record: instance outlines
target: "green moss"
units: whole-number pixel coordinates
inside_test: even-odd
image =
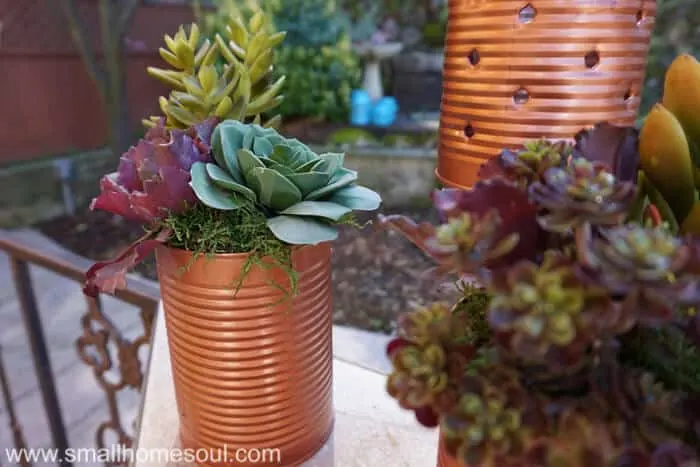
[[[454,314],[465,317],[467,332],[464,339],[471,345],[481,346],[488,342],[491,336],[491,332],[487,319],[487,313],[491,297],[485,289],[470,283],[461,282],[458,286],[463,296],[457,303],[453,309]]]
[[[654,374],[666,387],[695,393],[700,392],[700,351],[687,340],[681,333],[671,329],[644,329],[638,328],[623,337],[620,357],[623,362],[632,366],[640,367]]]
[[[297,291],[297,275],[293,268],[291,254],[291,247],[275,237],[268,228],[265,215],[253,205],[244,206],[234,211],[220,211],[198,204],[192,209],[177,215],[172,215],[164,220],[164,228],[172,230],[172,236],[169,242],[169,246],[194,252],[193,260],[203,254],[207,256],[226,253],[250,253],[239,282],[234,287],[237,292],[246,276],[255,265],[267,269],[277,267],[283,270],[289,277],[291,289],[288,294],[286,289],[279,284],[271,284],[285,291],[286,295],[295,295]]]

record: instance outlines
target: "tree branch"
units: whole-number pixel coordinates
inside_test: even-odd
[[[121,37],[128,32],[128,28],[131,20],[137,8],[141,4],[141,0],[123,0],[119,3],[124,3],[121,10],[117,23],[117,25],[114,31],[117,37]]]
[[[74,42],[83,61],[87,72],[94,81],[102,94],[105,92],[105,86],[104,77],[97,64],[96,56],[85,31],[82,27],[77,6],[74,0],[58,0],[68,23],[70,32]],[[53,0],[48,1],[53,4]]]

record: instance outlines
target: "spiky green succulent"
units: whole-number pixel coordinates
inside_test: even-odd
[[[636,186],[632,183],[618,181],[605,165],[591,162],[582,158],[576,158],[565,168],[550,168],[544,174],[542,181],[533,183],[529,190],[531,198],[539,206],[541,213],[538,219],[543,228],[556,233],[569,233],[586,223],[603,226],[610,226],[619,224],[625,219],[636,196]]]
[[[229,120],[218,124],[212,136],[212,150],[215,162],[195,164],[192,169],[192,186],[199,200],[211,208],[222,210],[236,210],[246,203],[254,203],[268,216],[267,225],[276,237],[289,244],[313,244],[334,240],[338,234],[335,224],[342,221],[354,210],[376,210],[381,202],[379,195],[372,190],[356,184],[357,172],[343,167],[344,153],[317,154],[298,140],[285,138],[274,129]]]
[[[282,102],[283,97],[280,93],[286,78],[282,76],[272,82],[274,49],[284,41],[285,32],[271,33],[268,24],[269,20],[260,10],[246,23],[236,15],[230,16],[225,35],[216,34],[214,43],[206,39],[200,43],[200,31],[196,24],[191,24],[189,35],[182,26],[173,37],[165,36],[166,48],[160,48],[160,56],[175,69],[171,70],[148,67],[148,73],[171,88],[170,96],[159,98],[161,110],[166,117],[166,125],[170,128],[188,128],[210,117],[262,123],[262,115],[272,110]],[[264,126],[275,127],[281,122],[276,115],[265,122]],[[152,127],[161,117],[155,116],[143,122]],[[224,63],[223,68],[214,63],[221,59]]]

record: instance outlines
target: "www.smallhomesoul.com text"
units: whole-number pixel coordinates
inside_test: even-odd
[[[16,449],[8,448],[4,449],[4,459],[11,464],[19,464],[23,461],[31,463],[53,463],[62,462],[79,463],[83,462],[106,463],[155,463],[165,465],[169,463],[222,463],[233,464],[240,463],[257,464],[281,464],[281,450],[272,448],[251,449],[235,449],[231,448],[213,449],[137,449],[116,445],[109,448],[100,449],[92,448],[70,448],[63,451],[56,449],[44,449],[38,448]]]

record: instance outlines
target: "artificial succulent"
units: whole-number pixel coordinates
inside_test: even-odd
[[[101,194],[91,202],[90,209],[108,210],[129,220],[143,223],[149,225],[172,213],[182,212],[193,205],[197,200],[189,184],[191,167],[196,163],[209,160],[208,148],[209,140],[215,124],[211,119],[187,131],[182,130],[168,131],[164,128],[163,123],[149,130],[144,137],[121,156],[117,171],[106,175],[100,181]]]
[[[626,310],[616,306],[607,290],[594,282],[587,281],[580,273],[577,266],[571,259],[557,251],[547,251],[541,264],[522,261],[513,265],[510,269],[494,272],[489,289],[493,297],[488,310],[488,319],[495,337],[504,348],[532,362],[545,362],[552,365],[573,365],[579,363],[596,339],[606,336],[619,334],[629,329],[634,322],[622,313]]]
[[[645,174],[638,175],[640,141],[636,130],[602,123],[576,134],[575,143],[538,140],[504,151],[481,169],[482,180],[469,190],[443,189],[432,194],[440,225],[416,223],[403,216],[382,217],[382,225],[398,230],[438,262],[441,270],[456,273],[480,286],[469,289],[452,310],[445,306],[414,312],[399,320],[399,335],[388,347],[394,370],[389,379],[389,393],[426,426],[439,426],[446,451],[467,467],[631,467],[700,466],[700,265],[700,243],[692,236],[679,238],[662,219],[661,210],[648,205]],[[468,352],[449,352],[460,334]],[[482,291],[489,299],[466,301],[466,296]]]
[[[268,25],[269,20],[262,11],[257,11],[247,23],[235,14],[230,17],[223,36],[217,33],[213,42],[209,39],[201,40],[199,28],[196,24],[191,24],[189,34],[181,27],[173,37],[165,36],[166,48],[160,48],[160,55],[174,69],[170,70],[148,67],[148,73],[172,89],[169,96],[160,98],[159,103],[169,128],[188,128],[210,117],[217,117],[222,120],[231,119],[261,123],[264,114],[279,106],[283,99],[281,92],[286,78],[281,76],[272,81],[274,49],[284,41],[285,32],[272,33]],[[273,116],[263,124],[275,128],[280,122],[279,116]],[[143,121],[148,126],[153,126],[161,117],[155,116]],[[223,66],[216,65],[223,59]]]
[[[587,237],[587,241],[579,243],[579,253],[582,264],[597,275],[615,296],[624,297],[623,306],[643,320],[660,320],[665,321],[673,318],[676,310],[685,305],[682,300],[689,297],[683,292],[688,286],[692,287],[695,278],[684,274],[689,268],[697,268],[697,260],[692,253],[692,249],[683,239],[676,237],[661,227],[647,228],[632,224],[628,224],[600,230],[596,236]],[[690,285],[686,282],[690,279]]]
[[[626,218],[630,207],[636,196],[636,187],[631,183],[619,183],[609,168],[601,163],[595,163],[582,158],[575,158],[565,167],[554,167],[546,170],[541,181],[533,183],[529,188],[531,198],[541,209],[540,223],[547,230],[559,233],[571,233],[575,229],[585,224],[600,225],[616,225]]]
[[[196,164],[210,159],[209,145],[212,132],[216,124],[215,119],[209,119],[187,130],[167,130],[162,120],[121,157],[117,171],[106,175],[100,181],[100,194],[91,202],[90,209],[104,210],[142,224],[148,229],[144,235],[113,260],[98,262],[86,272],[85,294],[96,296],[101,292],[113,293],[117,289],[126,286],[126,272],[169,238],[171,232],[162,228],[161,223],[168,216],[185,212],[198,202],[194,192],[189,184],[191,168]]]
[[[697,110],[700,106],[700,62],[690,55],[683,55],[676,58],[667,71],[664,86],[663,100],[655,105],[646,118],[641,130],[639,147],[641,168],[647,181],[645,187],[648,197],[648,203],[655,205],[659,210],[663,219],[673,232],[700,234],[700,206],[697,190],[700,185],[700,119]]]
[[[236,210],[246,203],[253,203],[266,213],[268,227],[278,239],[290,244],[314,244],[335,239],[338,233],[333,224],[343,220],[354,210],[370,211],[379,208],[380,198],[375,192],[357,184],[357,172],[343,167],[344,153],[317,154],[306,145],[295,139],[284,138],[274,129],[229,120],[218,124],[212,136],[213,162],[196,164],[192,168],[192,186],[199,200],[211,208],[222,210]]]
[[[515,150],[507,149],[502,151],[499,156],[491,159],[480,169],[480,176],[488,178],[494,176],[502,176],[520,185],[525,186],[541,179],[549,168],[563,167],[573,151],[573,144],[566,142],[557,142],[541,139],[525,142],[522,148]]]

